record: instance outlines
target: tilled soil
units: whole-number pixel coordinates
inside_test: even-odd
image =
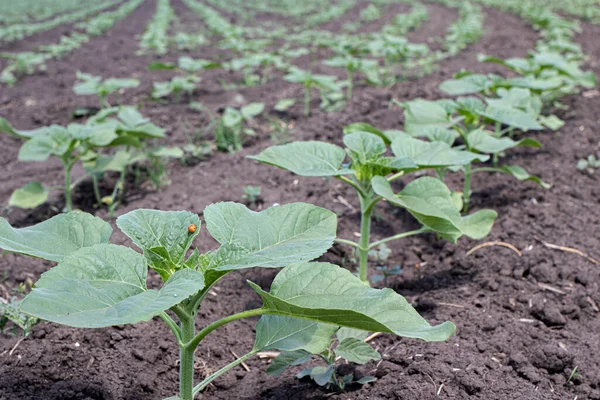
[[[402,274],[388,279],[387,285],[408,298],[431,324],[451,319],[458,327],[456,334],[444,344],[381,336],[372,341],[383,355],[383,361],[358,368],[358,373],[377,376],[377,382],[333,396],[342,399],[533,399],[600,399],[600,266],[577,254],[549,248],[544,243],[572,247],[600,260],[600,187],[597,176],[578,172],[576,161],[600,150],[600,96],[591,90],[584,95],[565,99],[568,109],[556,112],[567,123],[558,133],[544,132],[529,134],[544,144],[544,148],[513,151],[501,162],[520,165],[554,185],[548,190],[501,175],[476,175],[473,185],[472,209],[493,208],[500,214],[489,237],[480,242],[499,241],[514,245],[521,254],[502,246],[489,246],[467,254],[478,242],[463,238],[455,245],[437,239],[431,234],[390,243],[392,253],[386,264],[402,266]],[[17,337],[0,336],[0,399],[161,399],[177,391],[177,347],[168,329],[158,319],[146,323],[93,330],[73,329],[45,323],[36,326],[31,336],[17,344]],[[0,92],[0,114],[22,129],[53,123],[68,124],[70,112],[77,106],[94,105],[94,100],[75,96],[71,91],[75,70],[111,76],[127,76],[133,72],[143,81],[139,89],[126,92],[122,101],[128,104],[143,103],[143,113],[168,130],[167,144],[185,144],[188,131],[204,129],[206,118],[182,104],[147,101],[148,94],[156,74],[144,70],[152,56],[135,56],[136,39],[155,9],[150,1],[108,32],[64,59],[50,62],[46,73],[24,78],[13,88]],[[209,204],[219,201],[240,201],[244,185],[262,185],[264,206],[301,200],[331,209],[339,215],[339,237],[352,239],[359,226],[358,202],[353,193],[339,182],[303,178],[245,159],[271,144],[266,120],[257,136],[242,152],[232,155],[220,153],[191,167],[173,163],[169,167],[170,185],[159,191],[128,193],[128,203],[116,211],[119,215],[138,208],[184,209],[199,213]],[[280,116],[294,125],[293,140],[325,140],[340,144],[342,127],[352,122],[367,121],[385,129],[398,128],[402,122],[402,111],[388,108],[390,99],[439,98],[438,84],[462,68],[484,72],[506,72],[496,65],[476,63],[479,51],[503,57],[525,56],[539,36],[517,17],[486,8],[484,38],[425,78],[407,81],[388,89],[357,86],[354,100],[341,112],[328,114],[317,111],[305,119],[300,106]],[[249,371],[239,367],[215,381],[202,397],[213,399],[323,399],[328,394],[309,381],[297,381],[294,368],[277,379],[266,374],[267,361],[255,358],[248,361]],[[250,279],[267,289],[277,271],[257,269],[231,273],[204,302],[197,324],[198,328],[222,316],[259,306],[261,300],[245,282]],[[197,380],[252,348],[254,319],[229,324],[207,337],[197,352]],[[20,141],[0,135],[4,173],[0,180],[0,197],[5,203],[12,191],[34,178],[51,185],[62,180],[58,163],[26,164],[15,161]],[[10,254],[0,257],[0,295],[28,280],[34,281],[52,264]],[[376,238],[417,227],[408,214],[383,203],[378,209],[373,231]],[[442,36],[457,13],[439,5],[429,5],[431,19],[408,37],[415,43]],[[276,80],[265,86],[238,90],[250,101],[264,101],[269,111],[280,97],[301,97],[302,90]],[[237,92],[223,91],[211,71],[191,99],[217,109],[230,103]],[[4,209],[2,213],[13,225],[29,225],[54,214],[62,201],[58,196],[52,206],[29,211]],[[600,75],[600,27],[585,24],[578,40],[590,56],[589,66]],[[322,258],[352,268],[351,252],[338,244]],[[204,230],[194,244],[204,251],[217,247]],[[209,58],[220,51],[209,47],[190,53],[196,57]],[[452,189],[461,189],[461,176],[455,174],[446,181]],[[177,14],[190,13],[179,0],[174,1]],[[113,237],[116,244],[129,242],[117,231]],[[581,376],[568,379],[575,366]],[[95,214],[108,219],[104,210]],[[164,58],[175,61],[177,53]],[[409,182],[400,180],[397,189]],[[160,283],[153,275],[151,285]]]

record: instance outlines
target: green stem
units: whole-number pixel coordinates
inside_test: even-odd
[[[471,164],[469,164],[465,166],[464,173],[464,182],[463,197],[464,201],[463,212],[467,213],[469,208],[470,194],[471,189],[470,184],[472,171],[471,170]]]
[[[391,182],[401,177],[405,174],[405,171],[401,171],[395,174],[394,174],[387,178],[388,182]]]
[[[216,329],[228,323],[238,320],[251,317],[263,315],[268,311],[260,307],[259,309],[253,309],[234,314],[216,321],[203,328],[199,333],[190,340],[184,339],[185,345],[187,347],[195,349],[204,338],[210,333]]]
[[[333,240],[335,241],[334,242],[342,244],[345,244],[354,247],[358,249],[361,249],[361,246],[357,243],[353,241],[337,238]]]
[[[65,184],[64,188],[65,192],[66,210],[68,212],[72,211],[72,207],[71,184],[71,174],[74,163],[70,162],[64,162],[65,174]]]
[[[475,173],[482,172],[504,172],[502,173],[506,172],[500,168],[482,167],[482,168],[471,169],[471,175]]]
[[[193,389],[193,395],[196,395],[217,378],[230,370],[240,364],[247,360],[256,354],[259,350],[254,350],[237,359],[231,363],[223,367],[217,371],[206,378],[196,386]]]
[[[163,320],[172,331],[176,337],[177,340],[180,345],[180,347],[183,343],[181,339],[181,331],[180,329],[175,322],[167,313],[163,311],[163,312],[159,314],[160,318],[163,319]]]
[[[361,229],[360,233],[361,235],[359,243],[360,248],[358,248],[359,258],[359,276],[362,281],[368,283],[368,252],[370,235],[371,219],[374,203],[362,196],[360,196],[361,210]]]
[[[431,232],[432,231],[428,228],[424,227],[417,230],[411,231],[406,232],[391,236],[387,238],[382,239],[378,241],[371,243],[368,248],[371,249],[376,247],[382,244],[395,240],[423,233]]]
[[[305,97],[304,101],[305,111],[305,117],[309,117],[310,113],[310,97],[311,85],[309,84],[305,84]]]
[[[181,319],[181,340],[184,344],[180,346],[180,369],[179,373],[180,377],[180,386],[179,395],[182,400],[193,400],[194,374],[194,355],[196,346],[190,346],[189,343],[194,337],[195,331],[195,319],[192,317]]]
[[[96,175],[97,174],[92,174],[92,179],[94,195],[95,195],[96,201],[99,207],[103,206],[102,205],[102,200],[98,184],[98,179]]]
[[[348,184],[354,188],[359,194],[359,196],[366,196],[366,194],[362,187],[360,187],[357,183],[343,175],[339,175],[341,176],[336,176],[336,178]]]

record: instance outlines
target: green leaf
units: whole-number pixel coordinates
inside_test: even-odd
[[[486,236],[489,232],[497,215],[496,211],[488,210],[481,210],[467,217],[461,217],[452,198],[452,194],[445,184],[438,179],[431,177],[422,177],[410,182],[399,194],[394,194],[388,181],[382,177],[373,177],[372,182],[373,191],[391,203],[407,210],[423,225],[450,241],[456,242],[463,234],[474,239],[480,239]]]
[[[510,107],[505,107],[492,105],[488,105],[485,111],[479,114],[494,121],[526,131],[529,130],[541,130],[543,128],[532,115],[518,109]]]
[[[521,181],[532,181],[536,183],[546,189],[550,189],[551,185],[542,181],[539,177],[531,175],[523,168],[519,166],[514,165],[510,166],[503,166],[502,171],[511,175],[517,179]]]
[[[240,111],[244,119],[250,119],[262,113],[263,112],[265,107],[263,103],[254,102],[247,105],[241,108]]]
[[[33,290],[23,301],[21,308],[26,313],[53,322],[74,327],[97,328],[146,321],[175,305],[204,287],[203,274],[187,269],[181,270],[172,275],[160,290],[146,290],[147,262],[142,255],[126,247],[110,244],[101,244],[90,247],[86,247],[68,256],[55,267],[43,274]]]
[[[63,260],[66,256],[84,247],[92,246],[96,244],[107,243],[112,233],[110,224],[90,214],[78,212],[71,212],[64,214],[60,214],[38,224],[28,227],[17,229],[13,228],[4,218],[0,218],[0,248],[7,251],[58,262]]]
[[[157,61],[153,62],[151,62],[148,66],[148,70],[150,71],[165,70],[172,70],[176,69],[176,65],[173,63],[165,63]]]
[[[276,315],[263,315],[256,326],[256,337],[253,351],[259,351],[273,349],[284,351],[303,351],[312,354],[319,354],[329,347],[333,335],[338,328],[336,325],[326,324],[308,320]]]
[[[264,303],[263,308],[270,314],[289,316],[375,332],[385,332],[407,337],[418,338],[428,341],[443,341],[452,335],[455,329],[454,325],[448,321],[433,328],[416,312],[404,298],[390,289],[372,289],[346,269],[327,263],[303,263],[289,266],[278,273],[272,284],[270,293],[265,292],[256,284],[248,282],[262,298]]]
[[[408,157],[418,166],[424,168],[432,168],[459,165],[466,165],[476,160],[481,161],[486,161],[489,157],[485,155],[481,155],[467,151],[454,150],[445,142],[428,142],[406,136],[402,138],[399,137],[393,141],[391,147],[394,154],[398,157]]]
[[[561,119],[554,115],[550,115],[548,116],[540,116],[539,118],[539,122],[546,127],[554,131],[555,131],[563,127],[565,123]]]
[[[384,141],[386,145],[390,144],[392,139],[385,133],[380,130],[369,124],[360,122],[361,123],[355,123],[345,126],[343,129],[344,134],[347,135],[356,132],[367,132],[379,136]]]
[[[507,137],[498,138],[494,137],[484,130],[479,129],[469,132],[467,139],[469,147],[483,153],[499,153],[517,146],[523,146],[540,148],[541,144],[537,141],[530,138],[526,138],[519,141],[515,141]]]
[[[348,361],[360,364],[365,364],[371,360],[377,361],[381,359],[381,355],[367,343],[361,340],[354,338],[347,338],[342,340],[335,350],[335,354]]]
[[[481,74],[470,74],[462,77],[458,79],[454,79],[445,81],[440,84],[439,89],[451,96],[457,96],[482,92],[493,86],[494,82],[485,75]]]
[[[12,206],[27,209],[34,208],[44,203],[48,197],[48,189],[44,188],[39,182],[31,182],[23,187],[15,190],[12,194],[9,200],[9,206]]]
[[[70,133],[66,128],[60,126],[52,125],[43,133],[33,137],[23,144],[19,151],[18,159],[22,161],[46,161],[50,155],[62,156],[67,152],[72,141]]]
[[[370,333],[367,331],[361,330],[343,327],[340,327],[336,333],[336,336],[340,343],[346,339],[351,338],[362,340],[366,339]]]
[[[164,211],[144,209],[138,209],[117,218],[117,225],[143,252],[150,266],[160,274],[164,279],[177,269],[181,268],[185,260],[185,256],[193,241],[200,231],[200,221],[198,215],[185,211]],[[188,230],[188,225],[196,225],[196,230],[192,234]]]
[[[379,136],[366,132],[358,131],[345,135],[343,139],[344,143],[351,153],[353,160],[357,160],[361,164],[366,164],[367,162],[375,160],[385,153],[386,149],[385,142]]]
[[[161,146],[151,151],[151,154],[156,157],[163,158],[176,158],[178,159],[184,157],[184,152],[181,148],[176,146],[170,147]]]
[[[292,366],[300,365],[305,363],[309,361],[311,357],[311,353],[307,352],[303,350],[299,350],[295,351],[285,351],[280,353],[277,357],[273,359],[267,370],[267,374],[274,376],[280,376],[287,367]]]
[[[406,132],[413,136],[420,134],[422,130],[428,127],[436,127],[447,128],[455,124],[459,120],[451,120],[445,108],[441,105],[435,102],[421,99],[417,99],[403,104],[405,109],[404,114],[405,119],[404,126]]]
[[[288,170],[300,176],[336,176],[355,173],[354,171],[343,167],[343,163],[346,156],[344,149],[330,143],[314,141],[307,141],[303,142],[295,142],[278,146],[272,146],[264,150],[256,156],[250,156],[248,158],[267,164],[273,165],[283,169]]]
[[[286,98],[278,101],[275,106],[274,109],[281,112],[288,110],[291,107],[296,103],[296,99],[290,98]]]
[[[222,246],[213,253],[207,268],[223,271],[251,267],[282,267],[292,263],[311,260],[320,256],[332,245],[336,233],[337,221],[335,214],[325,209],[304,203],[296,203],[280,206],[274,206],[260,212],[255,212],[238,203],[223,202],[210,205],[204,211],[205,221],[209,232]]]
[[[241,124],[243,117],[241,113],[237,110],[231,107],[227,107],[224,112],[222,118],[223,123],[226,127],[231,128],[235,127]]]

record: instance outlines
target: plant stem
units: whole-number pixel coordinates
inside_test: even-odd
[[[422,228],[417,230],[405,232],[388,237],[372,243],[367,247],[370,249],[374,248],[382,244],[395,240],[423,233],[430,232],[430,229],[429,229],[425,227]]]
[[[305,84],[305,97],[304,101],[305,111],[305,117],[309,117],[310,113],[310,98],[311,84]]]
[[[194,353],[197,346],[192,346],[188,343],[194,338],[195,330],[195,319],[192,317],[186,317],[181,320],[181,339],[183,343],[180,347],[180,394],[179,394],[182,400],[193,400],[194,372]]]
[[[336,243],[344,244],[360,249],[360,245],[357,243],[353,241],[337,238],[333,240]]]
[[[192,338],[188,339],[182,338],[185,342],[185,346],[191,348],[195,349],[202,340],[210,333],[216,329],[228,323],[238,320],[251,317],[263,315],[268,311],[260,307],[259,309],[253,309],[234,314],[216,321],[203,328],[197,335]]]
[[[463,197],[464,201],[463,212],[467,213],[469,208],[470,194],[470,187],[471,173],[472,175],[471,168],[471,164],[467,164],[465,167],[464,172],[464,182]]]
[[[172,331],[176,337],[177,341],[181,346],[183,344],[181,338],[181,331],[180,329],[175,322],[167,313],[163,311],[160,315],[159,313],[160,318],[163,319],[163,320]]]
[[[193,395],[197,394],[201,391],[209,384],[217,378],[238,365],[255,355],[258,351],[254,350],[235,360],[231,363],[223,367],[217,371],[206,378],[196,386],[193,389]]]
[[[66,210],[68,212],[72,211],[72,207],[71,184],[71,173],[74,163],[67,161],[68,162],[63,161],[65,172],[65,186],[64,188],[65,192]]]
[[[96,201],[99,207],[103,206],[102,205],[102,200],[101,195],[99,189],[98,183],[98,179],[96,175],[92,173],[92,177],[93,189]]]
[[[360,247],[358,248],[359,258],[359,276],[362,281],[368,283],[368,252],[370,236],[371,217],[373,208],[370,199],[360,196],[361,210],[361,229],[360,233],[361,235],[359,243]]]

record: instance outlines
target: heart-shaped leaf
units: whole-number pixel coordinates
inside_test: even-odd
[[[48,189],[44,188],[39,182],[31,182],[21,188],[15,190],[12,194],[9,200],[9,206],[12,206],[27,209],[34,208],[44,203],[48,197]]]
[[[398,157],[408,157],[418,166],[424,168],[433,168],[458,165],[466,165],[476,160],[481,161],[485,161],[490,157],[466,151],[452,149],[446,142],[429,142],[410,137],[407,135],[403,137],[397,137],[392,143],[391,147],[394,154]]]
[[[390,289],[372,289],[346,269],[327,263],[303,263],[290,266],[280,271],[272,283],[270,293],[265,292],[256,284],[248,282],[264,301],[263,309],[270,314],[288,316],[369,331],[390,333],[402,336],[422,339],[428,341],[444,341],[453,334],[455,327],[452,323],[448,322],[432,327],[417,313],[403,297]]]
[[[68,255],[77,251],[82,248],[108,242],[112,233],[111,225],[101,219],[86,213],[76,212],[71,212],[64,214],[60,214],[33,226],[17,229],[13,228],[4,218],[0,218],[0,246],[3,250],[58,262],[62,261]]]
[[[441,105],[435,102],[421,99],[418,99],[402,104],[405,109],[404,114],[405,119],[404,126],[404,130],[412,136],[419,135],[424,128],[433,127],[447,128],[453,125],[461,119],[451,120],[447,110]]]
[[[272,146],[264,150],[258,156],[250,156],[249,158],[267,164],[273,165],[283,169],[288,170],[300,176],[337,176],[347,174],[352,174],[354,171],[343,167],[343,162],[346,156],[344,149],[330,143],[314,141],[306,141],[304,142],[295,142],[278,146]]]
[[[376,361],[381,359],[381,355],[368,344],[361,340],[354,338],[347,338],[342,340],[335,350],[335,354],[348,361],[360,364],[365,364],[370,361],[374,360]]]
[[[357,131],[346,135],[343,138],[344,143],[349,150],[353,160],[357,161],[361,164],[365,164],[370,161],[375,160],[385,153],[386,149],[384,140],[380,137],[371,133]]]
[[[488,105],[484,111],[479,114],[494,121],[526,131],[529,130],[541,130],[543,128],[532,115],[518,109],[511,107]]]
[[[274,206],[260,212],[254,212],[237,203],[224,202],[210,205],[203,211],[208,231],[222,246],[208,256],[204,269],[215,269],[221,271],[254,267],[282,267],[294,263],[311,260],[320,256],[332,245],[336,233],[337,221],[335,214],[325,209],[304,203],[296,203],[280,206]]]
[[[74,327],[97,328],[114,325],[129,324],[148,320],[175,305],[204,287],[204,281],[201,273],[187,269],[181,270],[172,275],[160,290],[146,290],[147,263],[142,255],[127,247],[110,244],[100,244],[90,247],[86,247],[68,256],[55,267],[43,274],[32,291],[22,302],[21,309],[26,313],[53,322]]]
[[[469,147],[483,153],[499,153],[514,147],[521,146],[540,148],[541,144],[536,140],[529,138],[525,138],[519,141],[515,141],[507,137],[496,138],[483,130],[476,130],[469,132],[467,139]]]
[[[183,266],[186,254],[194,239],[200,232],[200,221],[198,215],[185,211],[164,211],[144,209],[139,209],[120,216],[117,220],[117,226],[140,248],[144,251],[144,255],[148,261],[149,265],[165,279],[176,270]],[[187,229],[191,225],[195,225],[196,229],[192,233]]]
[[[461,217],[452,197],[452,193],[442,181],[432,177],[422,177],[409,183],[400,193],[394,194],[388,181],[382,177],[373,177],[372,182],[373,190],[391,203],[407,210],[426,227],[437,233],[448,240],[456,242],[463,234],[474,239],[480,239],[486,236],[489,232],[497,215],[496,211],[488,210],[481,210],[469,216]]]

